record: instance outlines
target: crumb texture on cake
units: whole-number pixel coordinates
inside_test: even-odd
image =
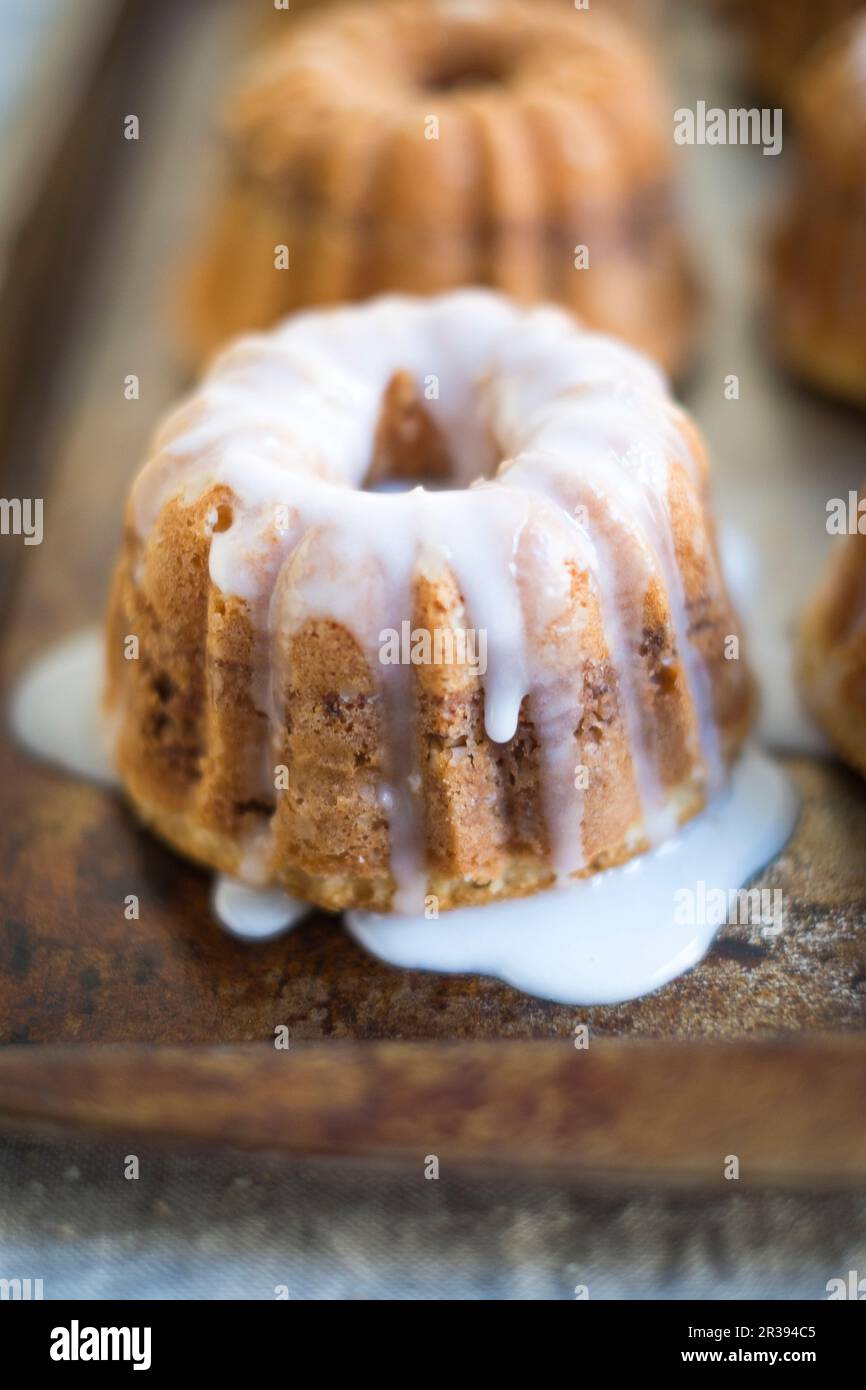
[[[583,328],[558,308],[524,309],[494,292],[479,290],[418,299],[391,295],[366,305],[303,313],[267,335],[239,340],[222,355],[198,389],[165,421],[131,495],[108,621],[109,705],[117,732],[116,759],[127,792],[145,820],[188,856],[252,882],[270,883],[329,908],[418,906],[432,893],[441,908],[523,894],[627,860],[698,811],[719,783],[749,724],[752,687],[720,568],[709,504],[707,459],[699,436],[648,358]]]
[[[682,367],[690,343],[694,304],[693,281],[673,196],[673,142],[656,59],[641,37],[606,14],[572,9],[555,0],[417,4],[413,0],[383,0],[383,4],[330,6],[300,20],[251,64],[228,99],[223,121],[227,151],[225,180],[191,259],[183,301],[184,334],[196,361],[238,332],[265,327],[298,308],[363,299],[382,292],[437,293],[463,284],[494,287],[524,301],[562,301],[592,325],[630,341],[672,370]]]

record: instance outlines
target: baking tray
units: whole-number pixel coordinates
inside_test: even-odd
[[[718,1184],[724,1155],[740,1154],[744,1180],[816,1187],[862,1183],[866,1152],[866,787],[833,761],[803,752],[787,670],[784,635],[825,551],[824,502],[860,482],[866,441],[865,419],[816,399],[779,375],[762,337],[759,286],[762,230],[785,176],[784,164],[750,148],[682,150],[683,193],[706,288],[703,351],[684,394],[710,439],[723,517],[735,521],[752,563],[752,654],[772,693],[770,723],[803,799],[795,838],[760,882],[784,892],[788,927],[777,937],[746,926],[725,928],[702,965],[654,995],[615,1007],[577,1008],[531,999],[494,980],[394,970],[368,957],[323,913],[282,939],[252,946],[229,938],[211,920],[209,878],[142,833],[114,794],[36,763],[0,735],[0,1122],[13,1127],[137,1133],[151,1138],[393,1158],[432,1151],[455,1160],[555,1166],[593,1178]],[[186,3],[120,4],[100,36],[99,75],[76,114],[79,194],[61,210],[78,230],[69,262],[57,267],[57,230],[27,282],[33,297],[6,365],[26,361],[28,390],[13,394],[1,485],[6,495],[43,495],[45,543],[4,555],[3,698],[29,661],[54,640],[100,617],[124,500],[153,424],[185,383],[174,345],[171,295],[181,249],[198,233],[219,154],[210,113],[250,33],[251,5]],[[734,49],[686,4],[668,19],[664,49],[671,63],[672,105],[738,103]],[[122,120],[131,110],[140,116],[142,139],[123,141]],[[140,400],[124,399],[124,376],[140,376]],[[725,377],[740,377],[740,400],[725,399]],[[125,920],[128,893],[140,898],[140,920]],[[289,1028],[289,1051],[274,1050],[275,1028]],[[590,1048],[574,1047],[578,1024],[590,1026]],[[44,214],[36,201],[28,254]]]

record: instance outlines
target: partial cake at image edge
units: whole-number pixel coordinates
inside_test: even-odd
[[[838,540],[833,547],[819,585],[806,610],[799,635],[798,660],[800,683],[807,706],[842,758],[866,777],[866,534],[856,531]],[[866,504],[866,487],[860,492],[860,506]]]
[[[794,88],[791,107],[795,167],[792,186],[773,247],[771,290],[772,323],[778,354],[797,375],[820,390],[860,406],[866,406],[866,12],[832,32],[809,58]]]

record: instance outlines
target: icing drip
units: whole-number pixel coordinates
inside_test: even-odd
[[[790,834],[796,818],[797,802],[784,771],[752,748],[735,767],[728,791],[659,849],[567,887],[493,905],[457,910],[430,921],[417,914],[379,916],[357,912],[346,914],[347,928],[365,948],[394,965],[455,973],[480,973],[499,977],[526,993],[570,1003],[615,1003],[653,990],[692,967],[703,956],[722,920],[707,891],[707,911],[694,920],[676,911],[677,894],[700,887],[736,890],[777,853]],[[76,774],[102,778],[106,775],[100,694],[103,681],[103,640],[98,630],[86,630],[50,650],[22,678],[13,695],[11,710],[14,733],[35,753]],[[247,941],[266,940],[294,927],[311,909],[276,889],[262,889],[219,875],[213,891],[214,912],[232,934]]]
[[[219,875],[215,881],[212,898],[213,911],[226,930],[241,939],[249,941],[270,939],[287,931],[311,912],[309,904],[292,899],[278,889],[257,889],[224,875]]]
[[[99,628],[86,628],[52,647],[29,668],[14,689],[9,710],[11,728],[17,740],[38,758],[47,760],[81,777],[112,786],[117,779],[110,760],[110,737],[102,715],[102,693],[104,685],[104,636]]]
[[[604,628],[613,668],[617,673],[619,695],[634,767],[638,793],[652,841],[657,842],[671,830],[669,817],[665,814],[663,792],[642,724],[640,709],[640,649],[643,627],[642,596],[651,577],[645,547],[635,529],[622,513],[616,494],[588,469],[576,476],[563,455],[550,455],[545,470],[533,470],[530,460],[509,465],[509,477],[525,476],[525,484],[557,500],[568,523],[591,549],[591,569],[596,578]],[[585,512],[586,522],[578,520]]]
[[[523,616],[516,582],[516,558],[529,514],[524,498],[495,486],[481,486],[470,489],[447,517],[448,538],[445,550],[458,578],[474,626],[494,638],[483,680],[486,735],[497,743],[507,743],[516,733],[521,703],[530,689]]]
[[[423,850],[425,835],[415,733],[416,721],[415,693],[412,666],[404,663],[383,664],[377,650],[370,653],[371,669],[378,670],[384,702],[384,727],[386,731],[387,781],[379,790],[379,801],[388,819],[391,847],[391,867],[396,886],[394,901],[399,910],[410,910],[423,901],[426,888],[426,868]],[[386,565],[384,593],[379,609],[381,617],[380,634],[387,630],[400,631],[402,622],[411,614],[413,576],[423,518],[423,489],[412,490],[405,500],[404,510],[408,512],[406,528],[396,530],[393,544],[383,549],[382,555]]]
[[[792,833],[798,803],[785,773],[756,749],[745,751],[723,796],[663,846],[620,867],[533,897],[451,911],[436,919],[351,912],[346,915],[348,929],[358,942],[379,958],[398,967],[494,976],[533,996],[574,1004],[615,1004],[655,990],[699,963],[723,921],[729,896],[776,855]],[[694,917],[684,910],[683,899],[697,907]],[[768,928],[775,933],[784,924],[773,921]]]
[[[379,683],[388,756],[377,798],[388,821],[397,908],[420,905],[427,875],[413,667],[380,661],[382,633],[412,619],[414,586],[420,563],[446,566],[456,580],[472,627],[486,637],[487,666],[482,675],[486,737],[502,746],[513,740],[524,705],[542,753],[544,806],[553,868],[564,877],[585,866],[584,809],[577,754],[586,682],[606,664],[630,749],[644,837],[658,843],[676,824],[677,808],[664,793],[642,696],[643,597],[654,584],[666,605],[678,663],[697,716],[691,760],[705,766],[710,787],[721,781],[721,760],[707,673],[690,637],[670,503],[674,460],[696,492],[702,485],[682,422],[656,369],[631,349],[581,329],[559,309],[522,310],[492,292],[463,291],[428,301],[388,297],[363,306],[296,316],[273,334],[236,343],[219,360],[203,388],[168,421],[132,494],[135,523],[145,538],[169,495],[191,499],[219,483],[237,498],[229,525],[213,533],[209,562],[212,584],[247,603],[256,636],[253,700],[266,715],[259,761],[266,782],[283,729],[284,652],[292,633],[319,616],[344,625],[360,644]],[[363,492],[383,394],[396,370],[413,377],[452,460],[454,488],[445,491]],[[599,610],[601,637],[587,626],[594,605]],[[593,634],[598,651],[590,668],[586,642]]]

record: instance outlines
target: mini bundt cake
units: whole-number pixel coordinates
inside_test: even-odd
[[[385,1],[375,5],[341,5],[301,18],[251,66],[229,102],[225,123],[231,167],[210,223],[192,258],[184,298],[185,335],[196,362],[236,332],[266,327],[296,308],[357,300],[385,291],[432,293],[467,284],[495,287],[523,301],[558,301],[578,312],[590,325],[615,334],[645,350],[671,370],[682,365],[693,314],[692,282],[673,201],[671,119],[661,96],[655,61],[629,29],[603,14],[569,8],[555,0]]]
[[[834,27],[864,8],[864,0],[783,0],[719,0],[720,5],[733,14],[745,37],[750,73],[757,88],[773,99],[784,101],[790,94],[792,85],[797,79],[800,67],[815,47]]]
[[[199,389],[165,423],[132,492],[108,624],[108,701],[121,780],[140,815],[177,848],[205,864],[327,907],[419,908],[428,892],[442,908],[517,896],[629,859],[701,809],[744,736],[751,713],[751,681],[735,649],[737,626],[722,578],[708,506],[708,466],[700,439],[650,361],[608,338],[585,331],[561,308],[521,308],[495,292],[466,290],[431,298],[396,297],[295,316],[269,335],[239,340],[221,356]]]
[[[835,545],[819,588],[807,610],[802,626],[799,645],[799,670],[801,687],[808,708],[842,757],[866,777],[866,534],[858,531],[845,537]],[[861,504],[866,510],[866,491],[865,487],[861,495]]]
[[[265,1],[256,17],[263,37],[272,37],[285,32],[285,28],[298,14],[342,3],[352,3],[352,0],[283,0],[278,4]],[[592,8],[626,17],[631,23],[646,23],[657,22],[660,0],[592,0]],[[565,4],[575,9],[580,7],[574,0],[557,0],[560,5]],[[431,0],[413,0],[418,5],[429,5]],[[474,0],[463,0],[467,9]],[[368,3],[380,3],[382,0],[368,0]],[[590,8],[586,0],[583,8]],[[457,5],[461,0],[452,0]]]
[[[866,406],[866,11],[861,18],[833,33],[804,70],[795,95],[799,166],[789,207],[775,246],[772,299],[775,336],[781,356],[795,372],[814,385],[838,396]]]

